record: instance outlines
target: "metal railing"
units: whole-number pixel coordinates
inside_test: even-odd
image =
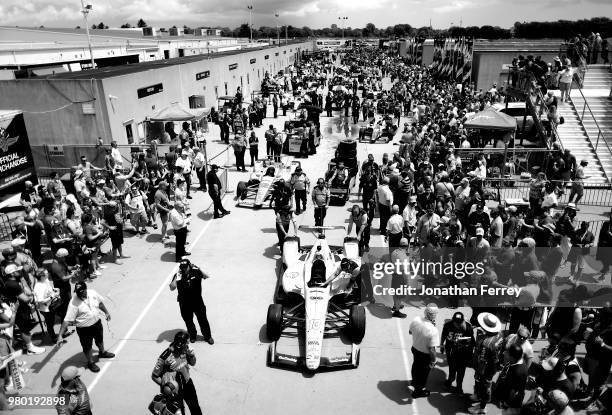
[[[572,104],[577,111],[576,111],[579,116],[579,120],[587,135],[592,143],[593,140],[587,130],[584,126],[584,116],[587,111],[590,116],[596,127],[598,132],[594,148],[597,153],[600,138],[605,145],[612,158],[612,149],[607,141],[604,133],[600,127],[588,103],[586,98],[583,93],[579,83],[577,83],[576,88],[579,92],[583,100],[583,107],[581,112],[577,109],[572,99]],[[570,94],[574,90],[573,86],[576,80],[575,79],[570,90]],[[606,178],[608,178],[606,173]]]

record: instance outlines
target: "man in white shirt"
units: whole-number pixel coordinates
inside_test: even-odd
[[[175,262],[180,262],[184,256],[192,255],[191,253],[186,251],[185,247],[188,229],[187,228],[190,220],[186,215],[184,206],[182,202],[176,201],[173,208],[170,212],[169,217],[173,227],[176,240]]]
[[[416,228],[417,220],[417,212],[418,214],[417,205],[417,196],[410,196],[408,203],[404,209],[402,213],[404,224],[404,234],[409,242]]]
[[[195,156],[193,162],[193,166],[196,171],[200,187],[198,189],[207,192],[206,175],[206,162],[204,154],[198,147],[194,147]]]
[[[193,199],[190,195],[192,162],[189,157],[189,151],[185,149],[181,151],[181,157],[176,160],[175,165],[177,167],[182,167],[182,173],[185,179],[186,185],[186,189],[187,199]]]
[[[99,351],[98,358],[114,358],[114,354],[105,350],[103,340],[103,327],[100,316],[104,315],[107,321],[110,321],[111,317],[99,294],[93,290],[88,290],[85,282],[79,282],[75,284],[75,293],[70,302],[63,322],[58,335],[57,345],[63,344],[63,336],[66,330],[69,325],[76,325],[76,330],[84,353],[88,362],[87,367],[93,372],[99,372],[100,369],[93,360],[92,343],[94,340]]]
[[[388,241],[390,252],[395,248],[400,246],[400,241],[403,236],[403,231],[404,221],[403,217],[399,213],[399,205],[393,205],[391,211],[392,215],[387,222],[386,229],[386,233],[385,240]]]
[[[428,304],[424,311],[424,317],[417,316],[411,323],[409,330],[413,340],[412,351],[414,359],[411,371],[412,379],[411,383],[414,389],[412,393],[412,398],[426,397],[430,395],[430,391],[425,388],[430,371],[435,366],[437,357],[436,352],[436,347],[440,346],[439,331],[435,326],[435,322],[438,311],[436,304]]]
[[[121,170],[123,166],[123,159],[119,150],[117,146],[117,142],[113,140],[111,143],[111,156],[114,161],[115,164],[114,169],[117,170]]]
[[[86,184],[85,180],[83,176],[83,171],[79,169],[77,169],[74,174],[74,183],[75,194],[79,201],[82,197],[82,193],[86,188]]]
[[[380,219],[379,228],[380,234],[385,234],[386,230],[387,222],[391,214],[391,208],[393,204],[393,194],[389,187],[389,177],[383,177],[381,184],[378,186],[376,194],[378,204]]]

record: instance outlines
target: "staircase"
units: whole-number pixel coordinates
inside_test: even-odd
[[[580,122],[579,116],[574,105],[559,102],[558,114],[564,117],[565,123],[557,126],[557,132],[564,149],[569,149],[576,158],[578,164],[583,159],[589,161],[584,173],[589,177],[586,181],[590,183],[607,183],[604,168],[607,174],[612,174],[612,160],[608,158],[606,164],[602,164],[602,161],[598,158],[592,143],[585,129]]]
[[[581,155],[590,155],[598,160],[596,165],[589,157],[583,157],[589,161],[588,182],[599,181],[601,175],[593,172],[591,168],[599,168],[601,172],[605,171],[605,175],[609,182],[612,182],[612,101],[608,98],[612,87],[612,75],[608,65],[600,64],[589,65],[583,81],[582,89],[578,89],[575,85],[571,93],[571,105],[561,104],[559,109],[561,114],[565,119],[566,123],[558,127],[562,143],[574,153],[577,159],[581,160]],[[567,139],[565,132],[567,128]]]

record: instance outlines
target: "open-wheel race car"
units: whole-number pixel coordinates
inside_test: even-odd
[[[260,208],[265,206],[269,207],[272,200],[272,195],[275,188],[275,184],[282,178],[287,184],[296,168],[301,165],[299,161],[289,161],[288,158],[283,158],[280,162],[276,162],[269,160],[259,160],[257,161],[253,172],[248,182],[240,181],[237,185],[236,192],[237,206]]]
[[[372,143],[382,142],[387,143],[393,139],[397,130],[397,126],[395,126],[390,118],[386,117],[375,117],[371,119],[367,125],[360,127],[359,132],[359,142],[368,141]]]
[[[351,189],[355,184],[359,168],[359,163],[357,157],[357,141],[352,139],[347,139],[339,142],[338,146],[335,152],[335,157],[331,159],[328,165],[328,170],[325,175],[325,179],[329,186],[330,192],[330,204],[339,205],[344,205],[348,200]],[[339,164],[344,164],[344,171],[338,168]]]
[[[359,361],[359,346],[365,334],[366,322],[365,308],[360,305],[360,286],[355,280],[355,272],[361,272],[361,260],[359,256],[358,241],[354,238],[345,238],[342,248],[330,246],[325,236],[325,229],[345,229],[340,226],[304,228],[319,233],[318,238],[312,247],[300,247],[300,239],[296,236],[286,238],[283,247],[283,263],[285,268],[279,286],[279,292],[276,303],[270,305],[267,314],[266,331],[268,338],[272,341],[268,353],[268,364],[301,367],[314,371],[320,368],[347,367],[357,368]],[[352,263],[355,271],[345,271],[340,267],[343,259],[348,263]]]

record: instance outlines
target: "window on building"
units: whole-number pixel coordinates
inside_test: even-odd
[[[218,91],[218,86],[214,86],[214,90],[216,99],[218,99],[219,96]]]
[[[227,96],[229,94],[228,91],[228,84],[226,81],[224,84],[225,95]]]
[[[169,59],[170,57],[170,51],[168,50],[164,50],[164,59]]]
[[[178,53],[179,57],[183,57],[185,56],[184,51],[184,49],[178,49]]]
[[[249,74],[247,74],[247,85],[250,85],[250,81]]]

